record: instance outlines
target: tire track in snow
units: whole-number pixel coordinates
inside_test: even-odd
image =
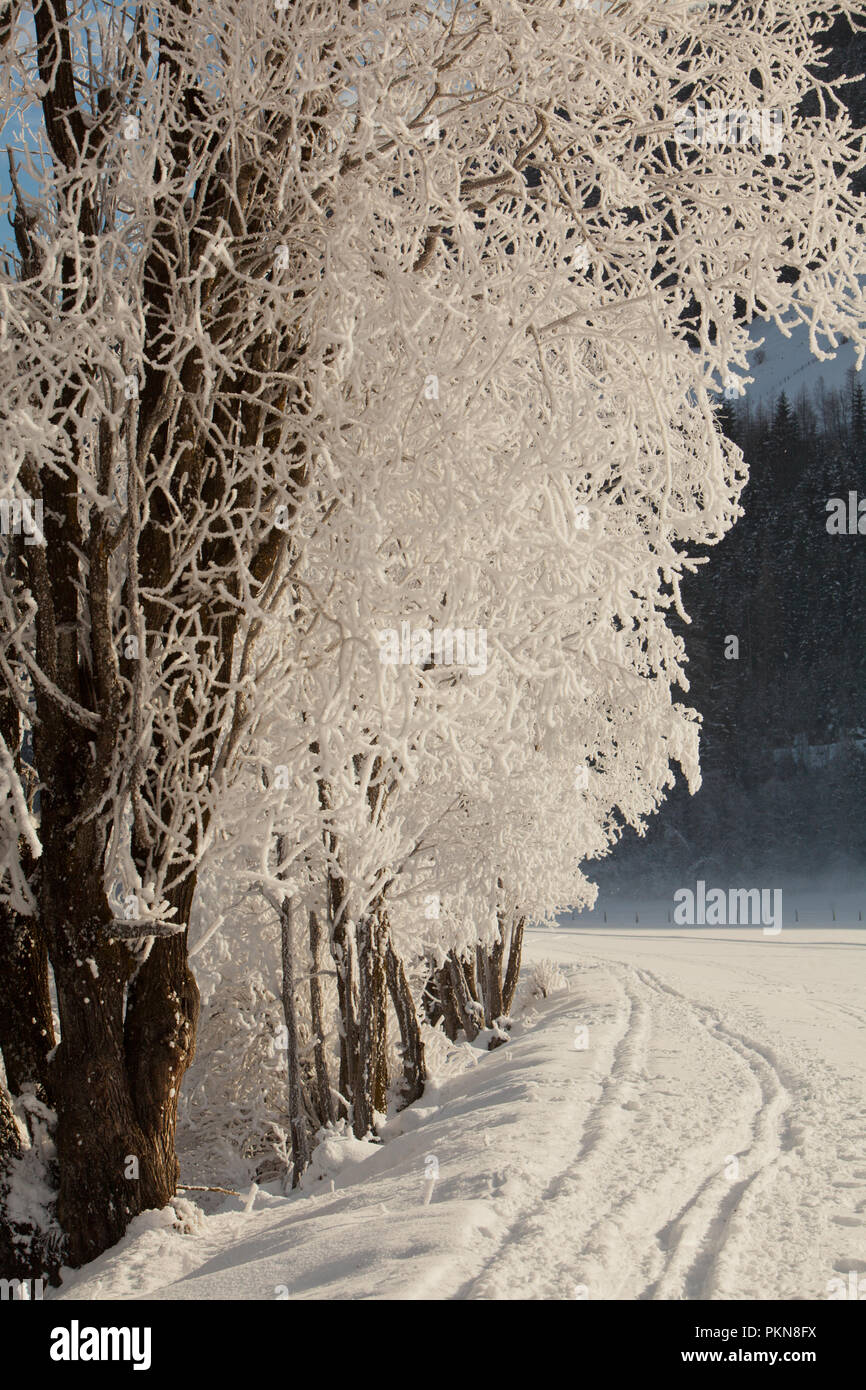
[[[741,1156],[755,1154],[764,1132],[773,1133],[773,1112],[767,1108],[783,1095],[767,1075],[762,1083],[756,1075],[752,1099],[725,1114],[723,1132],[709,1115],[696,1115],[697,1095],[686,1096],[672,1118],[675,1124],[659,1133],[658,1126],[646,1125],[644,1163],[636,1161],[619,1174],[619,1190],[611,1182],[610,1205],[585,1235],[578,1261],[579,1276],[603,1297],[670,1298],[711,1298],[709,1271],[718,1267],[718,1245],[733,1210],[754,1175],[733,1186],[725,1176],[724,1149]],[[633,999],[647,998],[663,1005],[656,1018],[661,1041],[677,1043],[679,1054],[710,1045],[706,1070],[724,1082],[727,1096],[742,1096],[741,1087],[730,1084],[740,1070],[740,1056],[748,1060],[750,1076],[757,1072],[747,1041],[727,1029],[722,1037],[715,1031],[721,1020],[706,1017],[712,1013],[626,962],[607,962],[616,969],[622,986]],[[737,1071],[728,1077],[712,1056],[719,1043],[737,1056]],[[644,1285],[634,1285],[634,1275],[642,1270]],[[651,1103],[666,1092],[650,1092]],[[683,1203],[683,1191],[692,1193]]]
[[[533,1203],[515,1216],[496,1253],[457,1298],[521,1297],[582,1297],[574,1289],[586,1288],[588,1296],[691,1299],[736,1296],[737,1250],[747,1233],[748,1199],[764,1186],[792,1145],[789,1114],[790,1095],[773,1053],[727,1024],[715,1010],[687,997],[646,971],[623,962],[583,957],[585,964],[598,963],[618,980],[628,1002],[627,1026],[616,1044],[602,1092],[586,1119],[576,1154]],[[736,1107],[725,1112],[721,1131],[711,1112],[698,1120],[688,1098],[674,1111],[670,1130],[648,1122],[659,1093],[645,1073],[655,1016],[660,1041],[676,1043],[675,1055],[707,1048],[707,1074],[720,1079],[726,1100],[736,1097]],[[736,1154],[743,1177],[727,1179],[721,1153]],[[712,1060],[717,1046],[732,1060],[724,1067]],[[736,1079],[745,1069],[753,1084],[745,1093]]]
[[[866,1013],[861,1010],[854,1008],[839,1001],[834,1001],[814,998],[810,1001],[833,1016],[841,1013],[847,1018],[851,1018],[859,1025],[866,1026]]]
[[[710,1222],[703,1244],[686,1271],[682,1294],[672,1294],[661,1279],[643,1293],[642,1297],[743,1298],[767,1296],[769,1284],[780,1298],[827,1298],[832,1278],[853,1268],[864,1269],[862,1233],[866,1225],[866,1170],[863,1166],[866,1114],[856,1072],[829,1064],[809,1046],[787,1046],[780,1062],[778,1048],[754,1041],[752,1026],[732,1028],[717,1010],[697,1004],[646,970],[647,982],[698,1010],[714,1036],[725,1035],[727,1042],[747,1058],[764,1094],[764,1118],[758,1116],[754,1144],[741,1158],[753,1167],[751,1175],[733,1185]],[[862,1011],[839,999],[819,998],[805,989],[805,1002],[836,1020],[862,1026]],[[690,1215],[689,1204],[659,1237],[676,1244]],[[715,1248],[716,1260],[707,1256]]]
[[[586,1117],[577,1154],[511,1224],[495,1254],[487,1259],[485,1267],[453,1296],[457,1299],[497,1299],[526,1296],[518,1291],[531,1279],[528,1296],[568,1298],[575,1296],[574,1258],[561,1258],[564,1217],[559,1214],[562,1204],[568,1207],[567,1240],[572,1240],[572,1220],[592,1210],[593,1183],[613,1155],[623,1133],[622,1115],[629,1115],[643,1074],[650,1029],[649,1012],[644,1002],[624,991],[628,1006],[624,1030],[614,1045],[612,1063],[601,1082],[602,1092]],[[542,1294],[537,1281],[537,1270],[544,1270],[547,1289]],[[615,982],[616,978],[608,962],[599,962]],[[551,1219],[558,1239],[551,1240]]]
[[[699,1177],[693,1201],[720,1170],[718,1132],[705,1123],[705,1134],[694,1143],[690,1132],[693,1116],[688,1105],[677,1110],[683,1131],[645,1134],[656,1092],[645,1070],[653,1031],[652,1003],[663,997],[627,966],[601,958],[582,957],[584,965],[599,964],[621,986],[628,1009],[625,1029],[616,1045],[601,1094],[585,1121],[576,1155],[547,1186],[541,1197],[516,1216],[495,1254],[480,1273],[456,1295],[461,1298],[546,1297],[635,1297],[638,1289],[658,1280],[663,1253],[658,1242],[659,1229],[681,1210],[681,1194]],[[747,1144],[760,1103],[737,1116],[743,1132],[740,1149]],[[705,1029],[686,1003],[686,1032],[695,1032],[702,1046]],[[644,1281],[623,1292],[622,1285],[642,1267],[648,1267]],[[666,1041],[671,1001],[665,1000],[663,1019]]]
[[[646,987],[691,1012],[699,1025],[711,1030],[713,1037],[742,1057],[761,1088],[761,1103],[754,1116],[750,1145],[735,1155],[739,1170],[747,1169],[746,1177],[730,1179],[723,1172],[713,1171],[676,1215],[656,1236],[667,1257],[664,1273],[638,1296],[653,1299],[708,1299],[727,1296],[736,1279],[738,1241],[746,1234],[747,1199],[772,1178],[783,1156],[793,1148],[791,1098],[773,1053],[727,1025],[715,1010],[685,996],[645,969],[627,966]]]

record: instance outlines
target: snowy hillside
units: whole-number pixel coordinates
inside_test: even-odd
[[[386,1125],[381,1146],[345,1138],[322,1145],[301,1193],[288,1197],[260,1190],[247,1213],[236,1197],[184,1235],[170,1228],[170,1214],[143,1214],[120,1245],[68,1279],[52,1299],[151,1299],[724,1300],[840,1298],[866,1268],[866,1013],[859,984],[866,941],[863,930],[827,927],[764,936],[756,930],[572,929],[531,934],[529,964],[553,960],[565,974],[546,966],[539,974],[559,989],[524,1013],[510,1044],[490,1054],[467,1046],[419,1104]]]
[[[749,354],[750,375],[755,379],[746,385],[742,398],[753,406],[761,402],[771,406],[783,391],[792,402],[804,387],[812,392],[822,380],[826,390],[844,391],[848,372],[856,366],[856,353],[852,342],[843,342],[824,362],[814,356],[810,347],[808,330],[802,327],[792,330],[791,337],[785,337],[773,323],[755,322],[749,334],[756,346]],[[824,351],[831,351],[825,341],[821,346]]]

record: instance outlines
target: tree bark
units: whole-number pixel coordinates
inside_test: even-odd
[[[0,1165],[7,1161],[10,1156],[17,1156],[21,1150],[21,1138],[12,1107],[10,1094],[5,1086],[0,1081]]]
[[[77,1267],[120,1240],[130,1219],[144,1208],[164,1206],[174,1192],[175,1172],[167,1172],[162,1151],[140,1124],[135,1108],[124,1049],[124,992],[130,972],[128,951],[100,940],[104,922],[93,920],[88,941],[79,918],[74,938],[58,941],[52,953],[60,1018],[61,1040],[50,1066],[49,1081],[55,1099],[58,1117],[56,1139],[60,1176],[57,1213],[68,1240],[68,1262]]]
[[[44,938],[35,917],[27,918],[16,912],[8,901],[0,903],[0,1043],[9,1091],[12,1096],[20,1095],[25,1086],[31,1086],[42,1103],[49,1103],[47,1055],[55,1044],[49,989],[48,959]],[[27,763],[22,747],[19,712],[8,690],[0,683],[0,734],[14,759],[18,775],[26,778],[29,771],[30,792],[28,799],[31,811],[35,792],[35,775]],[[22,862],[26,867],[29,881],[38,894],[39,867],[23,844]],[[13,552],[4,556],[14,574],[23,576],[21,558]]]
[[[479,992],[479,984],[476,972],[476,963],[474,958],[471,956],[461,960],[460,963],[465,979],[466,985],[470,998],[477,1003],[481,1002]]]
[[[154,940],[148,956],[130,982],[126,1010],[124,1042],[137,1119],[157,1146],[163,1173],[159,1190],[168,1192],[161,1206],[174,1194],[180,1168],[175,1151],[177,1109],[182,1079],[194,1056],[199,1010],[199,990],[188,964],[188,929],[197,877],[194,871],[166,896],[177,910],[174,921],[183,924],[184,931]]]
[[[17,1232],[7,1216],[5,1199],[7,1194],[10,1162],[21,1153],[21,1138],[12,1107],[10,1095],[0,1081],[0,1278],[6,1279],[28,1277],[31,1272],[22,1260],[20,1248],[15,1239]]]
[[[58,1114],[56,1138],[60,1178],[57,1213],[68,1240],[68,1263],[83,1265],[121,1238],[131,1218],[142,1210],[164,1207],[175,1193],[179,1173],[174,1141],[179,1086],[194,1047],[198,992],[186,963],[186,932],[157,940],[136,975],[136,957],[124,943],[109,937],[113,917],[97,877],[92,874],[66,872],[53,866],[42,870],[46,883],[47,925],[58,1000],[61,1039],[49,1068],[48,1083]],[[174,899],[182,920],[187,922],[194,884],[188,881]]]
[[[323,1124],[333,1124],[335,1117],[325,1046],[325,1033],[323,1017],[323,999],[319,974],[320,970],[322,929],[316,912],[311,910],[309,914],[309,934],[311,963],[310,986],[310,998],[311,1018],[314,1041],[314,1058],[320,1117]]]
[[[497,936],[487,961],[487,986],[488,990],[487,1007],[489,1026],[493,1026],[506,1011],[504,1005],[502,978],[502,968],[504,952],[504,936],[505,926],[501,915],[499,914]]]
[[[352,1094],[353,1108],[353,1131],[359,1139],[375,1130],[375,1114],[385,1112],[387,1101],[386,1032],[385,937],[381,907],[377,906],[365,913],[358,924],[359,1023],[355,1074]]]
[[[310,1146],[304,1102],[302,1092],[295,996],[293,921],[293,905],[291,897],[283,897],[280,911],[282,983],[282,1002],[287,1032],[288,1096],[293,1167],[292,1188],[298,1187],[302,1173],[310,1162]]]
[[[5,903],[0,906],[0,1044],[10,1094],[19,1095],[28,1084],[43,1103],[49,1103],[47,1055],[55,1045],[49,990],[48,958],[44,942],[34,920],[20,916]]]
[[[388,1028],[388,992],[386,975],[385,954],[386,948],[380,934],[377,930],[376,958],[374,979],[375,989],[373,1005],[376,1022],[375,1033],[376,1041],[374,1082],[373,1091],[373,1107],[375,1113],[386,1114],[388,1103],[388,1090],[390,1083],[387,1046]]]
[[[424,1047],[415,1006],[402,963],[397,955],[389,938],[386,947],[385,961],[388,985],[397,1018],[401,1036],[403,1072],[400,1088],[399,1109],[404,1109],[422,1096],[427,1077]]]
[[[336,966],[340,1033],[339,1091],[342,1098],[339,1104],[339,1118],[348,1117],[347,1105],[351,1104],[352,1090],[356,1069],[358,1022],[358,991],[354,939],[347,920],[348,887],[340,871],[339,845],[336,834],[325,825],[322,835],[327,867],[325,885],[330,949]],[[331,809],[331,789],[323,778],[317,778],[318,803],[324,813]],[[318,745],[313,743],[310,750],[318,756]]]
[[[474,1041],[480,1031],[478,1025],[476,1003],[469,990],[463,965],[451,954],[448,958],[448,970],[459,1022],[470,1042]]]
[[[445,963],[433,972],[431,978],[433,982],[433,1008],[430,1015],[430,1022],[434,1025],[440,1016],[443,1021],[443,1029],[449,1040],[455,1041],[461,1026],[454,989],[452,984],[449,962],[447,958]]]
[[[489,1001],[490,997],[489,972],[489,958],[486,950],[479,942],[475,949],[475,962],[474,979],[476,983],[476,992],[475,996],[481,1004],[483,1009],[485,1026],[490,1027],[491,1023]]]
[[[440,978],[440,969],[428,963],[426,979],[421,994],[420,1007],[424,1017],[431,1026],[435,1027],[440,1018],[444,1017],[444,1005],[442,995],[442,982]]]
[[[506,1015],[511,1011],[515,995],[520,971],[522,955],[522,948],[526,918],[522,917],[513,926],[510,944],[508,961],[503,992],[503,1011]]]
[[[333,930],[331,937],[331,947],[337,973],[338,1002],[340,1017],[340,1050],[339,1089],[342,1099],[339,1104],[339,1116],[348,1118],[347,1106],[351,1106],[357,1067],[359,1020],[359,990],[356,947],[354,937],[354,929],[343,918]]]

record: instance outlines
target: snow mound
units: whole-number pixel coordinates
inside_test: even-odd
[[[323,1128],[317,1135],[312,1161],[302,1178],[301,1186],[304,1191],[322,1181],[334,1181],[351,1169],[366,1162],[381,1146],[378,1141],[370,1139],[359,1140],[352,1133],[345,1122]]]

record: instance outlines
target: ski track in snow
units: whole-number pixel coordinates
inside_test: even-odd
[[[626,1029],[617,1045],[605,1093],[586,1127],[589,1136],[575,1162],[550,1186],[564,1234],[557,1251],[579,1250],[578,1258],[558,1267],[560,1277],[568,1270],[590,1298],[690,1299],[827,1296],[822,1277],[866,1268],[861,1258],[842,1257],[821,1266],[820,1221],[809,1216],[836,1192],[853,1192],[861,1198],[850,1213],[830,1215],[830,1225],[856,1230],[861,1256],[864,1250],[866,1188],[863,1149],[866,1114],[857,1089],[812,1055],[799,1066],[781,1060],[776,1049],[641,967],[607,959],[629,1001]],[[695,1090],[666,1115],[663,1132],[648,1112],[665,1092],[653,1089],[661,1077],[648,1072],[649,1058],[671,1052],[665,1041],[678,1036],[692,1058],[695,1072],[717,1084],[729,1078],[724,1093],[732,1103],[721,1118],[706,1110],[706,1096]],[[508,1294],[489,1273],[467,1296],[519,1297],[518,1270]],[[829,1015],[865,1023],[864,1012],[838,1000],[809,1000]],[[533,1225],[532,1216],[516,1233],[516,1263],[524,1268],[534,1257],[525,1240]],[[536,1256],[543,1260],[547,1223],[542,1223]],[[593,932],[581,933],[581,944],[590,949]],[[508,1255],[507,1247],[497,1262],[500,1272]],[[739,975],[762,976],[741,966]],[[860,1069],[865,1049],[859,1039]]]
[[[565,1232],[555,1264],[550,1262],[550,1224],[542,1205],[536,1205],[511,1231],[488,1272],[462,1292],[464,1297],[519,1297],[529,1268],[537,1285],[536,1260],[546,1265],[550,1296],[560,1296],[568,1279],[588,1297],[687,1298],[729,1297],[736,1286],[736,1250],[751,1189],[770,1174],[792,1142],[788,1116],[790,1098],[772,1055],[725,1025],[714,1011],[693,1003],[646,971],[622,964],[616,972],[628,1005],[625,1030],[616,1046],[610,1072],[573,1162],[553,1180],[541,1201],[555,1204],[554,1221]],[[743,1061],[738,1108],[727,1117],[723,1143],[714,1132],[691,1138],[694,1114],[690,1105],[681,1106],[677,1128],[658,1126],[648,1114],[653,1081],[647,1070],[654,1018],[660,1013],[693,1053],[706,1052],[708,1075],[721,1065],[710,1054],[719,1046]],[[733,1181],[726,1177],[733,1157],[742,1176]],[[628,1275],[638,1269],[643,1287],[637,1290]],[[654,1185],[648,1193],[643,1184],[649,1176]]]
[[[555,957],[569,977],[569,990],[545,1002],[512,1042],[439,1087],[392,1126],[385,1144],[340,1180],[336,1193],[281,1199],[245,1218],[236,1211],[208,1219],[205,1234],[192,1237],[151,1230],[74,1277],[61,1298],[264,1298],[285,1283],[292,1298],[579,1299],[826,1299],[829,1280],[866,1268],[866,1105],[863,1100],[866,1012],[841,994],[856,989],[866,938],[857,931],[792,933],[770,941],[746,930],[719,935],[593,929],[531,934],[528,958]],[[441,1156],[443,1172],[430,1206],[422,1205],[421,1164],[429,1151]],[[588,1047],[575,1047],[578,1026],[588,1028]]]
[[[817,1223],[808,1219],[819,1192],[853,1191],[862,1197],[851,1214],[833,1214],[830,1223],[866,1233],[866,1175],[862,1155],[866,1112],[831,1073],[817,1092],[814,1081],[821,1063],[812,1057],[801,1070],[782,1061],[773,1047],[726,1021],[716,1009],[688,997],[645,968],[587,957],[613,971],[629,1005],[603,1093],[587,1122],[583,1142],[573,1162],[553,1180],[543,1200],[555,1202],[560,1235],[553,1246],[551,1228],[538,1203],[515,1224],[482,1277],[460,1291],[463,1297],[500,1298],[542,1295],[537,1264],[546,1269],[547,1297],[561,1297],[567,1279],[574,1283],[576,1297],[657,1299],[808,1298],[827,1292],[819,1278],[866,1267],[861,1259],[838,1258],[828,1267],[810,1263]],[[663,1132],[646,1112],[661,1098],[647,1067],[654,1034],[656,1051],[671,1051],[660,1042],[667,1033],[680,1038],[701,1076],[730,1080],[724,1093],[733,1101],[717,1126],[711,1112],[703,1122],[694,1095],[666,1117]],[[819,1011],[866,1026],[864,1011],[838,1000],[810,1000]],[[828,1144],[847,1105],[855,1152],[839,1154]],[[785,1239],[792,1235],[802,1260],[795,1277],[778,1286]],[[767,977],[740,965],[735,972],[767,985]],[[848,1179],[837,1177],[839,1163],[860,1163]],[[580,941],[589,948],[593,933],[583,933]]]

